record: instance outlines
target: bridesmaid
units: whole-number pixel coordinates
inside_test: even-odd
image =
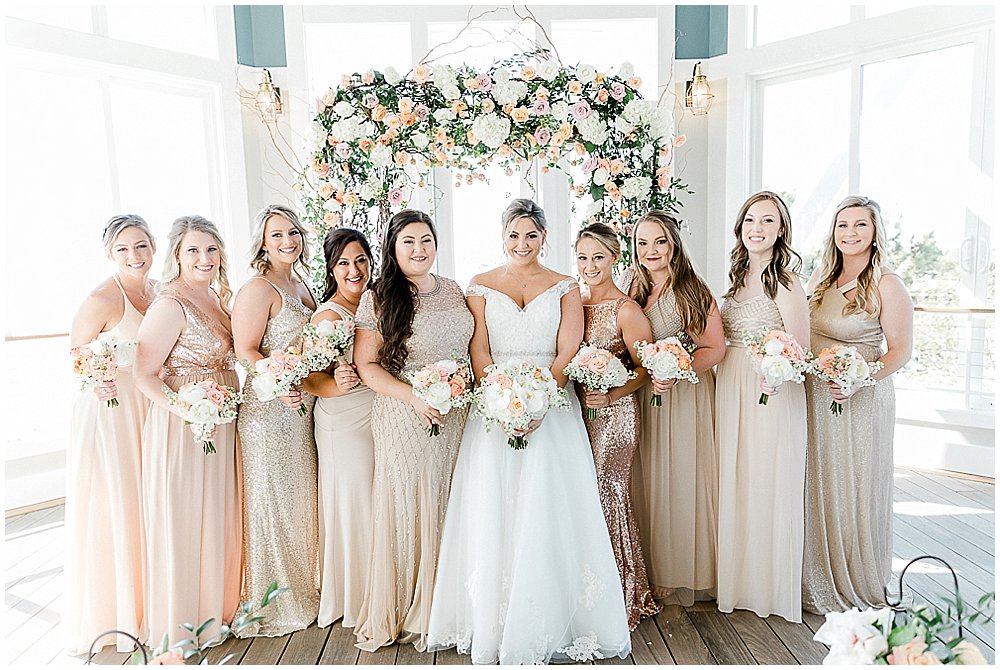
[[[394,641],[413,642],[418,650],[424,651],[441,534],[454,466],[468,409],[453,410],[444,416],[413,395],[405,376],[436,360],[467,356],[474,322],[460,287],[452,280],[430,273],[436,259],[437,235],[431,219],[423,212],[405,209],[390,219],[381,255],[381,274],[371,290],[364,292],[358,310],[354,358],[361,378],[376,394],[371,411],[375,456],[372,527],[372,548],[370,570],[356,630],[359,649],[373,651]],[[430,438],[425,429],[432,423],[441,426],[440,435]]]
[[[880,360],[885,367],[874,375],[876,386],[853,389],[845,396],[836,385],[827,386],[811,375],[805,384],[808,407],[808,445],[806,479],[806,535],[802,586],[804,608],[816,614],[885,605],[883,588],[891,576],[892,539],[893,445],[895,398],[891,376],[911,358],[913,334],[913,305],[902,280],[886,267],[886,238],[879,205],[866,197],[850,196],[838,205],[821,263],[810,280],[811,335],[813,352],[835,345],[852,345],[867,361]],[[843,404],[843,415],[834,417],[829,409],[832,399]]]
[[[94,386],[93,392],[79,394],[74,407],[67,467],[66,523],[68,540],[66,571],[66,604],[63,621],[68,653],[86,653],[99,633],[116,628],[140,637],[143,616],[142,595],[142,539],[140,453],[141,428],[150,403],[135,387],[130,366],[120,366],[116,382]],[[156,243],[145,219],[131,214],[112,217],[104,229],[103,242],[106,254],[117,266],[117,272],[97,286],[79,307],[72,324],[70,342],[72,347],[85,346],[102,333],[114,334],[122,341],[135,340],[139,325],[155,293],[154,285],[148,278]],[[134,646],[123,637],[119,641],[119,651],[128,651]],[[110,409],[105,402],[117,397],[119,405]],[[107,645],[116,641],[110,635],[100,641]]]
[[[184,216],[175,221],[168,236],[169,245],[160,290],[139,329],[134,383],[152,402],[142,435],[143,508],[145,527],[145,601],[146,641],[157,646],[166,634],[175,642],[189,635],[180,626],[185,623],[198,624],[211,617],[216,621],[204,634],[205,638],[217,634],[218,626],[229,622],[239,603],[241,565],[240,498],[237,464],[236,430],[233,423],[216,427],[213,440],[218,453],[207,454],[161,389],[164,383],[175,391],[186,383],[207,380],[238,388],[228,305],[232,296],[227,277],[227,263],[223,242],[214,224],[199,216]]]
[[[689,606],[695,601],[716,597],[719,456],[715,435],[715,365],[721,361],[726,351],[722,319],[711,291],[694,269],[682,243],[679,222],[668,212],[653,210],[639,221],[633,233],[633,267],[623,276],[630,295],[642,305],[652,327],[652,340],[680,336],[694,343],[693,366],[700,383],[654,380],[637,394],[642,408],[641,441],[633,479],[640,532],[644,538],[648,569],[654,596]],[[654,408],[650,404],[653,394],[660,394],[662,405]]]
[[[720,457],[718,573],[718,608],[725,613],[737,608],[751,610],[763,618],[774,613],[792,622],[801,622],[801,576],[803,549],[805,448],[806,436],[805,393],[801,384],[786,383],[779,390],[765,386],[741,343],[741,332],[765,327],[789,332],[806,349],[809,343],[809,315],[805,295],[796,272],[801,262],[791,246],[791,223],[786,204],[775,193],[764,191],[751,196],[740,209],[734,231],[737,241],[731,253],[730,286],[721,310],[728,347],[718,368],[716,433]],[[768,405],[757,404],[761,391],[772,396]]]
[[[297,389],[273,402],[260,402],[251,387],[252,376],[248,375],[243,388],[244,401],[237,421],[242,465],[243,521],[243,580],[240,601],[259,602],[273,580],[291,591],[268,607],[265,620],[239,632],[239,636],[279,636],[306,628],[316,620],[319,602],[317,507],[317,459],[310,411],[302,416],[297,410],[301,407],[311,410],[314,400]],[[295,213],[285,206],[269,205],[255,216],[254,243],[251,266],[256,272],[239,291],[233,307],[233,336],[237,357],[251,366],[274,351],[296,343],[317,305],[303,277],[308,276],[306,232]]]
[[[374,466],[374,449],[371,424],[373,392],[361,384],[349,355],[347,361],[337,364],[331,372],[316,372],[304,381],[304,389],[318,398],[314,407],[315,438],[319,461],[320,597],[317,625],[324,628],[341,618],[343,627],[354,627],[360,610],[368,573],[371,543],[371,503]],[[311,322],[353,320],[362,294],[370,284],[372,253],[365,235],[353,229],[339,228],[330,231],[323,242],[326,267],[326,291]]]
[[[617,233],[606,224],[594,223],[579,230],[575,246],[578,272],[585,284],[582,294],[585,320],[583,342],[606,349],[620,358],[627,368],[638,372],[637,378],[606,393],[584,390],[582,386],[575,386],[583,406],[598,409],[597,419],[584,421],[590,441],[595,463],[601,501],[621,579],[630,630],[634,630],[641,618],[656,614],[662,608],[654,602],[647,577],[640,536],[633,511],[631,488],[633,458],[638,448],[640,435],[638,410],[635,392],[645,384],[648,377],[638,358],[634,345],[638,341],[652,339],[649,323],[640,306],[615,286],[612,271],[622,251]]]

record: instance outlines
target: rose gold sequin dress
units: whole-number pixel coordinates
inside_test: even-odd
[[[778,394],[770,397],[768,405],[759,405],[759,376],[742,343],[741,332],[762,327],[785,329],[777,305],[764,294],[742,301],[727,299],[720,308],[728,344],[725,356],[718,366],[716,431],[720,460],[718,572],[718,610],[748,609],[763,617],[776,613],[791,622],[801,622],[801,581],[803,550],[805,454],[806,444],[806,408],[803,384],[783,383]]]
[[[131,366],[120,366],[116,382],[119,407],[109,407],[89,389],[80,392],[74,406],[67,463],[66,528],[67,532],[66,599],[62,621],[68,654],[86,653],[98,634],[113,628],[139,636],[143,616],[142,597],[142,536],[140,450],[142,428],[150,402],[134,385]],[[121,321],[108,331],[123,341],[135,340],[142,316],[122,290],[124,311]],[[128,651],[135,645],[122,636],[118,636],[119,651]],[[115,643],[115,636],[108,635],[100,641],[105,645]]]
[[[143,429],[143,500],[146,546],[146,578],[145,595],[147,642],[156,647],[167,633],[173,643],[191,635],[180,627],[184,623],[198,624],[211,617],[216,620],[202,639],[216,635],[220,623],[229,622],[239,602],[241,570],[241,516],[236,422],[216,427],[214,442],[217,452],[206,455],[184,420],[158,404],[152,404]],[[164,383],[175,391],[186,383],[210,379],[233,388],[238,388],[231,331],[167,285],[155,300],[175,300],[185,312],[186,326],[164,363]]]
[[[640,434],[637,400],[635,394],[629,394],[606,408],[598,409],[596,419],[584,421],[594,458],[602,507],[619,571],[627,610],[630,630],[634,630],[641,618],[654,615],[661,609],[654,601],[650,590],[639,532],[634,513],[631,486],[633,462],[639,444]],[[605,349],[621,359],[628,370],[634,367],[618,328],[617,317],[622,306],[628,299],[623,298],[584,306],[585,324],[584,341],[593,346]],[[577,385],[577,393],[586,414],[584,400],[585,390]]]
[[[411,642],[420,650],[424,649],[439,547],[452,476],[468,408],[452,410],[445,416],[439,435],[431,437],[424,431],[425,424],[409,403],[376,393],[372,407],[372,429],[375,453],[371,561],[364,599],[355,629],[359,649],[373,651],[394,641]],[[418,295],[411,336],[407,342],[409,355],[400,378],[440,359],[466,357],[475,324],[460,288],[453,280],[436,276],[435,289]],[[355,318],[357,328],[372,330],[378,328],[371,291],[364,292]]]
[[[855,392],[843,405],[843,415],[834,417],[829,408],[832,401],[827,384],[810,375],[805,382],[808,407],[808,448],[806,478],[806,535],[802,586],[803,608],[818,614],[884,605],[883,588],[891,577],[893,476],[893,442],[895,415],[895,397],[891,376]],[[837,344],[854,346],[866,361],[876,361],[885,353],[883,332],[878,319],[858,314],[842,315],[847,301],[843,294],[855,288],[855,281],[840,288],[830,287],[811,314],[811,345],[814,353]]]
[[[243,499],[243,581],[240,601],[258,604],[273,580],[290,590],[273,601],[263,613],[266,619],[239,632],[240,637],[284,635],[307,627],[316,620],[319,607],[319,555],[317,509],[317,459],[312,420],[313,396],[303,392],[303,405],[309,411],[304,417],[277,399],[261,403],[251,386],[252,377],[248,375],[243,388],[244,399],[237,422],[241,448]],[[267,321],[260,345],[260,353],[265,357],[296,342],[314,310],[269,281],[283,301],[280,311]],[[268,281],[257,277],[250,281]]]

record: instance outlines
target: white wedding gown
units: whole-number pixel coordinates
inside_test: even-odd
[[[513,450],[499,427],[487,432],[479,418],[470,414],[462,439],[445,520],[427,638],[429,650],[457,647],[459,652],[471,654],[473,663],[527,664],[569,659],[578,662],[615,656],[625,658],[630,651],[630,635],[619,576],[599,498],[593,457],[576,395],[569,388],[570,410],[551,410],[536,431],[529,435],[527,449]],[[537,365],[550,366],[555,356],[561,297],[577,285],[569,278],[548,289],[521,310],[505,293],[473,284],[468,293],[486,298],[486,318],[493,360],[527,359]]]

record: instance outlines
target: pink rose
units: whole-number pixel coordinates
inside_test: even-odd
[[[485,92],[490,92],[492,88],[493,82],[491,78],[488,74],[482,74],[477,77],[477,82],[478,88]]]
[[[284,359],[284,364],[286,369],[291,370],[295,368],[301,361],[301,356],[294,354],[287,354]]]
[[[426,118],[429,114],[430,110],[426,105],[422,103],[418,103],[414,108],[413,112],[418,119],[422,120]]]
[[[216,388],[206,389],[206,398],[215,405],[221,407],[225,401],[226,397],[225,393],[220,389]]]
[[[541,145],[547,144],[551,138],[551,133],[546,127],[540,127],[535,130],[534,136],[535,140]]]
[[[536,115],[542,115],[546,114],[550,111],[550,107],[549,103],[546,99],[542,98],[537,98],[532,105],[531,110]]]
[[[374,71],[368,70],[363,73],[361,77],[364,84],[372,84],[375,79]]]
[[[333,90],[328,88],[319,99],[319,103],[324,107],[329,107],[334,105],[336,101],[336,92]]]
[[[612,83],[610,91],[611,97],[618,101],[620,101],[624,98],[626,91],[625,85],[617,81]]]
[[[575,120],[580,121],[584,120],[590,117],[592,110],[588,103],[582,99],[574,105],[571,110],[571,114]]]
[[[391,205],[397,206],[401,204],[403,200],[403,192],[401,188],[393,188],[388,193],[388,199]]]
[[[283,373],[285,369],[283,362],[279,359],[272,358],[269,362],[267,366],[267,372],[277,377]]]
[[[582,168],[584,172],[589,174],[591,172],[598,166],[598,160],[596,156],[592,156],[583,164]]]
[[[148,665],[183,665],[184,663],[183,656],[180,650],[172,649],[152,658],[148,663]]]
[[[340,143],[335,147],[335,152],[338,158],[342,160],[346,160],[350,157],[351,149],[350,145],[346,143]]]
[[[607,369],[609,363],[602,357],[597,357],[589,363],[587,367],[592,371],[599,375],[604,373]]]

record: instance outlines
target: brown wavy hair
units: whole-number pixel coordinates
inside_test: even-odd
[[[774,203],[779,212],[780,228],[772,250],[771,259],[761,275],[764,290],[770,299],[774,300],[777,294],[779,284],[789,290],[802,264],[802,259],[791,246],[791,219],[787,205],[778,194],[768,191],[762,191],[749,197],[740,209],[734,226],[735,244],[730,255],[731,264],[729,272],[730,287],[723,297],[730,298],[735,296],[739,289],[745,286],[746,275],[749,269],[749,254],[742,240],[742,229],[744,220],[750,207],[760,201],[770,201]]]
[[[325,270],[326,288],[320,302],[327,302],[336,294],[338,287],[333,270],[347,245],[353,242],[358,242],[368,259],[370,272],[372,271],[373,255],[367,239],[364,234],[355,229],[342,227],[332,229],[327,233],[323,243],[325,262]],[[370,288],[372,284],[372,279],[370,275],[366,288]]]
[[[381,274],[371,287],[378,329],[384,339],[378,354],[378,363],[391,374],[400,374],[409,355],[407,341],[412,335],[412,328],[418,294],[418,289],[406,276],[401,269],[395,254],[396,241],[404,228],[413,223],[423,223],[429,226],[436,247],[438,239],[435,227],[430,217],[423,211],[404,209],[392,217],[388,223],[381,251]]]
[[[809,302],[811,311],[819,306],[827,289],[834,285],[843,269],[843,256],[835,241],[836,223],[840,213],[847,208],[860,207],[868,211],[875,232],[870,250],[869,261],[867,265],[857,278],[857,286],[854,297],[843,307],[843,315],[856,314],[863,314],[870,318],[876,318],[880,315],[881,303],[878,288],[879,282],[885,271],[883,267],[889,261],[886,256],[887,240],[883,221],[878,203],[864,196],[849,196],[838,204],[832,220],[830,231],[825,241],[822,255],[819,275],[821,279],[814,290]]]
[[[680,234],[680,224],[672,214],[661,210],[651,210],[638,221],[632,235],[632,257],[631,261],[635,277],[629,289],[630,296],[643,306],[652,291],[652,278],[649,272],[639,261],[635,231],[642,222],[649,221],[657,224],[671,243],[671,257],[669,263],[669,275],[666,288],[671,288],[674,293],[678,314],[681,319],[684,332],[698,335],[704,332],[714,298],[708,286],[695,270],[685,251]]]

